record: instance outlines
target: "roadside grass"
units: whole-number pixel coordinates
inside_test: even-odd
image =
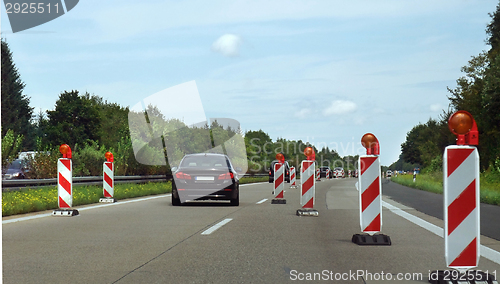
[[[421,174],[416,176],[416,180],[414,183],[412,174],[393,176],[391,179],[392,181],[402,185],[426,191],[442,194],[443,192],[443,174],[438,172],[433,173]],[[491,177],[491,173],[481,173],[480,178],[480,202],[495,205],[500,205],[500,183],[496,177]]]
[[[27,188],[27,190],[7,192],[2,192],[2,216],[8,216],[40,211],[57,209],[58,205],[57,201],[58,195],[56,186],[49,186],[38,188]],[[171,181],[167,182],[152,182],[141,184],[115,184],[114,194],[114,198],[118,200],[153,195],[170,193],[172,188]],[[103,190],[101,185],[83,186],[74,185],[73,190],[73,207],[88,204],[98,203],[100,198],[103,198]],[[241,184],[267,181],[269,177],[245,177],[240,180]]]

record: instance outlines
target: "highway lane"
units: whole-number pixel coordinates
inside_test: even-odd
[[[426,214],[443,220],[443,195],[419,190],[403,186],[385,179],[383,182],[383,194],[398,202],[416,209]],[[498,206],[487,204],[480,204],[481,226],[481,234],[500,241],[500,206]]]
[[[393,245],[389,247],[369,247],[357,246],[351,242],[352,235],[359,232],[359,215],[357,207],[357,192],[354,187],[355,179],[342,179],[317,182],[317,208],[320,217],[299,217],[294,214],[299,207],[299,189],[286,189],[287,204],[270,204],[272,185],[267,183],[242,186],[240,207],[232,207],[222,203],[208,202],[193,203],[179,207],[171,207],[169,197],[164,196],[113,206],[105,206],[83,211],[76,217],[48,217],[13,223],[3,224],[3,283],[256,283],[285,283],[311,272],[323,276],[349,276],[347,281],[329,281],[333,283],[377,283],[363,277],[354,277],[353,272],[388,273],[395,278],[400,273],[422,273],[425,279],[429,270],[444,269],[444,240],[384,208],[383,232],[392,238]],[[385,201],[436,225],[442,225],[442,220],[396,203],[388,197]],[[500,264],[481,258],[479,269],[500,271]],[[226,224],[209,234],[201,234],[225,219]],[[499,241],[488,239],[488,246],[500,250]],[[413,283],[402,281],[392,281],[392,283]]]

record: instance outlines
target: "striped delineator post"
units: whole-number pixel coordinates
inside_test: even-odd
[[[103,194],[104,198],[100,198],[99,202],[104,203],[112,203],[116,202],[116,199],[114,199],[114,163],[109,161],[107,161],[103,163]]]
[[[476,147],[470,146],[459,146],[453,145],[445,148],[443,161],[444,169],[444,217],[445,227],[444,225],[445,255],[446,265],[450,268],[456,269],[463,272],[471,268],[477,267],[480,256],[480,205],[479,162],[479,155]]]
[[[58,205],[59,209],[54,210],[52,214],[54,216],[72,216],[79,215],[79,211],[75,209],[71,209],[72,205],[73,198],[72,183],[72,157],[71,148],[66,144],[60,145],[60,151],[63,155],[63,158],[58,159],[57,167],[58,193]]]
[[[318,167],[316,170],[316,180],[319,181],[320,181],[320,170]]]
[[[113,198],[114,194],[114,163],[112,162],[104,162],[103,167],[103,191],[104,197],[109,198]]]
[[[304,160],[301,164],[301,174],[300,178],[301,182],[301,191],[300,204],[302,208],[297,210],[297,216],[318,216],[319,214],[317,210],[313,209],[315,202],[315,183],[316,179],[315,162],[311,160]]]
[[[329,167],[326,171],[326,179],[330,179],[330,170]]]
[[[364,156],[360,156],[358,165],[360,174],[359,182],[360,218],[361,231],[372,235],[381,231],[382,223],[382,209],[381,196],[380,161],[377,155],[366,155]]]
[[[287,202],[284,198],[284,164],[280,163],[275,163],[274,166],[274,190],[273,192],[275,196],[275,200],[274,198],[271,203],[274,204],[284,204]]]
[[[296,184],[296,172],[295,167],[291,166],[293,167],[290,167],[290,187],[296,188],[297,187]]]
[[[361,231],[365,234],[354,234],[351,241],[360,245],[391,245],[391,240],[389,236],[382,234],[376,234],[382,230],[382,202],[381,197],[382,193],[381,180],[381,171],[379,155],[380,153],[380,148],[378,140],[373,134],[367,133],[361,138],[361,143],[367,150],[366,155],[359,156],[358,165],[358,170],[360,174],[357,186],[359,194],[359,203],[360,223]]]
[[[315,201],[315,176],[314,178],[315,172],[315,162],[313,161],[304,160],[301,164],[301,178],[300,176],[301,184],[301,192],[300,205],[304,208],[313,208]]]
[[[58,179],[58,207],[61,209],[68,209],[72,207],[73,196],[72,193],[72,160],[68,158],[60,158],[57,163]]]

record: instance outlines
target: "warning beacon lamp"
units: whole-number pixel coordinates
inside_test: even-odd
[[[366,154],[369,155],[380,155],[380,148],[378,139],[371,133],[367,133],[362,137],[361,142],[362,146],[366,148],[367,150]]]
[[[72,158],[72,154],[70,146],[66,144],[62,144],[59,149],[60,151],[63,156],[63,158],[67,158],[71,159]]]
[[[277,155],[276,153],[276,161],[277,159],[280,163],[284,164],[285,160],[285,158],[283,154],[282,153],[278,153]]]
[[[114,162],[114,158],[112,153],[110,152],[106,152],[105,155],[106,160],[107,158],[107,162]]]
[[[450,116],[448,123],[449,128],[452,133],[457,136],[457,145],[478,145],[478,134],[477,125],[474,119],[470,113],[466,111],[460,110]]]
[[[312,147],[306,147],[304,150],[304,155],[305,155],[307,160],[314,161],[315,159],[315,153]]]

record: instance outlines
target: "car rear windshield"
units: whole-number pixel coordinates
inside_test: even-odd
[[[209,155],[205,156],[191,156],[185,157],[181,164],[181,167],[192,167],[211,168],[218,167],[229,168],[229,162],[224,158],[226,157],[218,156],[214,156]]]

